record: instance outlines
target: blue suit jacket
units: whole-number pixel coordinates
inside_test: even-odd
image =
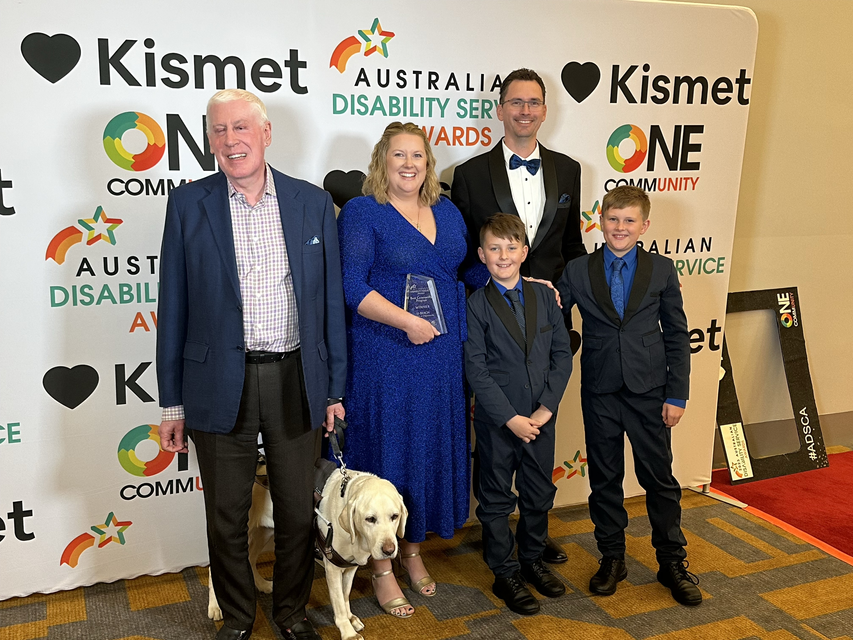
[[[542,404],[556,414],[572,370],[572,353],[568,334],[553,292],[540,284],[523,281],[526,337],[522,336],[520,327],[511,309],[491,280],[485,287],[474,291],[468,300],[468,340],[464,343],[466,377],[476,396],[474,419],[501,427],[517,414],[528,417]]]
[[[245,372],[245,346],[241,295],[237,270],[226,176],[220,172],[170,192],[160,259],[160,284],[158,309],[157,368],[160,406],[184,405],[187,428],[225,434],[234,428],[239,407]],[[328,397],[343,397],[346,377],[346,341],[341,272],[334,207],[329,193],[272,169],[298,309],[301,355],[312,428],[322,426]]]
[[[583,342],[581,358],[581,379],[582,391],[597,393],[614,393],[624,384],[634,393],[645,393],[656,387],[665,386],[665,397],[687,400],[689,392],[690,353],[687,323],[676,269],[671,259],[638,248],[636,274],[622,320],[620,320],[611,299],[604,270],[603,249],[568,263],[557,285],[561,297],[563,313],[570,313],[573,305],[577,304],[583,320]]]

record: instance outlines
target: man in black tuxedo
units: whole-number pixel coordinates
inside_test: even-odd
[[[481,225],[493,214],[501,212],[519,216],[524,224],[529,244],[528,258],[521,266],[521,275],[556,283],[567,262],[586,254],[580,231],[580,187],[581,169],[579,163],[567,156],[547,149],[537,141],[538,130],[546,118],[545,87],[542,78],[533,70],[522,68],[511,72],[502,82],[497,116],[504,126],[504,139],[491,150],[456,167],[450,197],[460,210],[468,227],[469,249],[466,261],[466,282],[480,288],[489,281],[489,273],[478,257],[477,251]],[[565,552],[549,536],[543,558],[548,563],[561,563],[567,560]],[[570,328],[570,316],[566,316],[566,323]]]

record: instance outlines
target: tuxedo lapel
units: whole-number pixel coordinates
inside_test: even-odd
[[[493,193],[501,212],[514,215],[518,215],[513,199],[507,173],[503,150],[503,145],[501,141],[488,153],[489,169]]]
[[[525,341],[518,322],[507,301],[498,290],[493,281],[490,280],[485,289],[486,298],[501,321],[509,332],[516,344],[526,353]],[[523,294],[527,295],[526,289]]]
[[[526,352],[529,356],[536,336],[538,319],[537,316],[537,296],[534,287],[526,281],[522,280],[522,286],[524,298],[526,337]]]
[[[538,227],[537,234],[531,245],[531,251],[536,249],[543,240],[550,232],[551,226],[555,217],[558,199],[557,174],[552,152],[545,148],[539,143],[542,177],[544,183],[545,199],[542,218]]]
[[[238,298],[242,299],[239,283],[230,208],[228,198],[228,189],[227,180],[224,173],[219,172],[219,178],[206,197],[201,199],[200,204],[206,215],[213,234],[214,241],[221,257],[225,270]]]
[[[273,173],[282,227],[295,294],[297,299],[297,303],[301,300],[302,270],[302,260],[303,226],[305,215],[305,208],[303,203],[298,197],[298,190],[293,189],[283,180],[282,175],[270,168]]]
[[[599,248],[590,257],[588,264],[588,274],[593,294],[600,308],[605,314],[615,325],[619,326],[622,322],[619,317],[611,298],[610,291],[606,278],[604,268],[603,248]]]
[[[627,323],[630,318],[636,312],[648,290],[651,279],[653,268],[653,262],[650,255],[638,246],[637,251],[637,266],[627,306],[624,315],[623,323]]]

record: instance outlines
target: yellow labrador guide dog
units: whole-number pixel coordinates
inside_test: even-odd
[[[398,552],[398,537],[403,537],[408,513],[401,496],[392,483],[369,473],[349,470],[344,465],[339,470],[329,461],[321,460],[317,463],[319,476],[315,480],[315,484],[320,485],[319,478],[326,478],[322,486],[322,491],[315,494],[317,541],[322,557],[335,623],[341,634],[342,640],[364,640],[360,633],[364,628],[362,621],[351,612],[349,598],[353,581],[357,568],[366,564],[370,556],[379,560],[395,558]],[[249,554],[256,586],[262,593],[272,592],[272,582],[263,578],[257,571],[256,561],[273,539],[272,505],[268,489],[256,481],[249,517]],[[223,618],[210,580],[208,615],[212,620]],[[257,472],[265,474],[265,463],[260,456]]]

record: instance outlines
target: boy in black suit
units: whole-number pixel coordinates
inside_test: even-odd
[[[547,519],[556,491],[552,482],[556,413],[571,372],[572,354],[567,331],[553,292],[541,284],[525,282],[520,277],[520,266],[528,254],[524,225],[517,216],[500,213],[488,218],[481,228],[479,256],[491,275],[491,281],[468,298],[468,339],[465,345],[465,367],[468,381],[476,396],[474,426],[480,455],[477,516],[483,527],[484,558],[496,577],[493,590],[511,610],[527,616],[539,612],[539,604],[527,588],[527,582],[548,598],[564,595],[566,586],[541,562],[547,534]],[[515,539],[507,521],[518,501],[520,514]],[[512,558],[517,538],[518,562]],[[512,490],[514,474],[518,500]]]
[[[649,229],[650,199],[642,189],[623,185],[604,195],[600,222],[606,246],[567,265],[558,283],[564,314],[577,304],[583,320],[583,348],[581,358],[581,395],[591,492],[589,507],[601,556],[599,571],[590,580],[590,592],[599,595],[613,595],[619,582],[627,577],[624,531],[629,521],[623,503],[624,435],[631,441],[637,478],[646,492],[646,504],[658,564],[658,581],[669,588],[677,603],[696,606],[703,601],[696,576],[687,571],[685,539],[681,529],[680,486],[672,474],[671,429],[679,423],[688,397],[690,362],[688,331],[676,269],[671,259],[637,248],[637,239]]]

